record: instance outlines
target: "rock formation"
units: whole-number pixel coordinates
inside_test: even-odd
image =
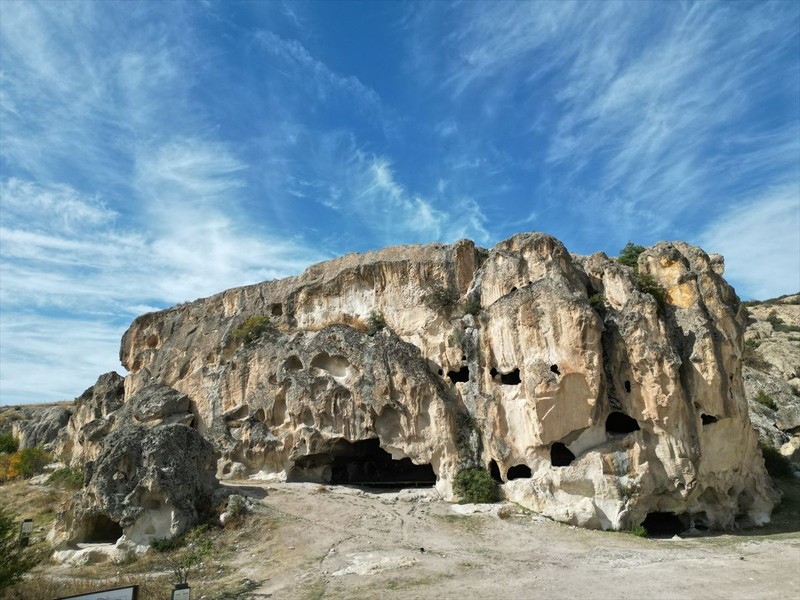
[[[682,242],[656,244],[639,256],[638,273],[601,254],[574,257],[554,238],[538,233],[515,236],[486,251],[465,240],[452,245],[403,246],[336,259],[310,267],[300,276],[243,287],[136,319],[122,339],[121,361],[131,374],[125,378],[125,406],[156,383],[167,386],[189,400],[195,427],[221,451],[218,475],[330,482],[433,482],[444,497],[452,497],[451,481],[460,468],[482,465],[504,483],[505,496],[557,520],[589,527],[626,528],[649,520],[670,519],[711,527],[766,522],[775,500],[748,416],[741,361],[746,312],[722,277],[722,259]],[[140,408],[138,416],[165,417]]]
[[[99,458],[86,463],[84,486],[61,511],[49,539],[63,551],[62,560],[70,560],[78,543],[113,543],[119,548],[135,550],[137,546],[147,546],[154,539],[180,534],[212,510],[212,498],[217,487],[214,469],[216,459],[213,446],[189,426],[174,423],[155,427],[128,423],[120,426],[102,440]]]

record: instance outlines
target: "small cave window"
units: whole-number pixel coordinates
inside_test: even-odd
[[[516,286],[512,286],[512,287],[509,293],[513,293],[513,292],[517,291],[518,288]]]
[[[281,316],[282,316],[283,312],[282,306],[280,303],[276,303],[271,305],[271,315],[276,317]]]
[[[469,382],[469,370],[467,366],[463,366],[459,371],[448,371],[447,377],[454,383],[465,382]]]
[[[554,364],[550,366],[550,371],[557,375],[559,375],[561,374],[557,364]]]
[[[715,423],[718,421],[718,418],[712,415],[702,414],[701,415],[701,419],[702,425],[707,425]]]
[[[505,374],[501,374],[501,383],[504,385],[519,385],[521,382],[520,375],[520,371],[518,367],[509,373]]]
[[[466,355],[462,355],[462,361],[467,361],[467,357]]]
[[[498,466],[496,460],[492,459],[489,464],[489,472],[492,478],[499,483],[504,483]]]
[[[631,384],[630,380],[625,380],[624,383],[624,385],[626,392],[630,393],[631,391]]]
[[[566,445],[561,442],[555,442],[550,446],[551,463],[553,467],[562,467],[569,466],[575,459],[575,455],[568,449]]]
[[[490,371],[490,375],[493,380],[498,374],[498,373],[497,369],[493,367]]]
[[[438,373],[440,376],[443,375],[443,371],[444,370],[440,369],[439,368]]]
[[[641,525],[646,529],[648,536],[657,537],[667,536],[670,537],[681,533],[688,529],[688,518],[684,515],[680,515],[668,512],[650,512]]]
[[[119,538],[123,536],[123,531],[118,522],[115,521],[103,514],[99,514],[88,519],[86,523],[86,532],[84,540],[85,543],[116,543]]]
[[[530,478],[532,474],[530,467],[524,464],[512,466],[507,473],[507,478],[509,481],[520,478]]]
[[[621,412],[612,412],[607,418],[605,426],[606,432],[612,434],[628,434],[641,429],[637,421],[629,416]]]

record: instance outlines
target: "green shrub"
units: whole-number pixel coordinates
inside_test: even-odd
[[[666,302],[666,292],[662,286],[649,274],[643,274],[636,272],[634,279],[636,286],[641,292],[649,294],[654,297],[660,309],[663,309]]]
[[[479,295],[470,295],[464,303],[463,307],[465,314],[469,314],[475,316],[480,312],[481,308],[481,300]]]
[[[787,333],[800,332],[800,326],[786,324],[777,314],[774,310],[768,314],[767,320],[771,325],[774,331]]]
[[[757,370],[767,372],[771,366],[761,355],[757,350],[760,344],[756,339],[749,339],[745,341],[742,357],[743,364]]]
[[[21,580],[24,574],[33,567],[35,562],[30,553],[19,546],[18,539],[19,521],[9,512],[0,505],[0,558],[0,596],[5,597],[4,592],[15,583]]]
[[[80,469],[75,469],[68,467],[63,467],[54,471],[48,479],[47,484],[54,487],[76,490],[83,486],[83,471]]]
[[[370,315],[368,322],[367,332],[366,330],[367,335],[371,337],[375,335],[387,326],[386,320],[382,313],[375,311],[373,311]]]
[[[454,481],[454,490],[461,499],[461,503],[492,503],[499,500],[499,491],[497,483],[490,475],[489,473],[482,469],[465,469],[458,472]]]
[[[793,470],[789,460],[785,457],[775,448],[765,444],[761,444],[761,449],[767,471],[773,478],[787,478],[792,476]]]
[[[0,435],[0,453],[6,453],[11,454],[17,451],[19,444],[17,439],[10,433],[4,433]]]
[[[607,308],[604,295],[601,293],[596,293],[588,298],[589,303],[592,307],[598,314],[601,318],[605,317],[607,312]]]
[[[15,468],[18,477],[29,478],[42,472],[44,467],[51,462],[52,458],[41,446],[30,448],[26,448],[17,452],[14,456],[16,457],[12,464],[12,468]]]
[[[645,251],[645,247],[638,245],[636,245],[629,241],[624,248],[620,250],[620,253],[617,259],[618,263],[634,268],[635,270],[638,269],[638,258],[641,253]]]
[[[232,334],[233,339],[241,343],[250,344],[256,340],[268,330],[270,320],[268,316],[250,316],[242,326],[234,330]]]
[[[647,537],[648,533],[646,529],[643,525],[639,524],[622,531],[625,533],[639,537]]]
[[[424,301],[429,308],[436,310],[444,310],[453,307],[458,303],[459,295],[455,290],[438,284],[434,284],[425,296]]]
[[[778,409],[778,407],[773,398],[767,394],[762,390],[760,390],[754,398],[754,401],[769,409],[774,411]]]

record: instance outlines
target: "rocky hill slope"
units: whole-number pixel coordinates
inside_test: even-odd
[[[676,520],[688,526],[720,528],[766,522],[777,497],[769,481],[748,412],[744,381],[790,389],[798,375],[785,360],[766,373],[747,371],[753,344],[744,342],[749,312],[722,277],[723,261],[683,242],[660,243],[640,253],[636,266],[627,266],[600,253],[588,257],[572,255],[550,235],[519,234],[486,251],[465,240],[452,245],[404,246],[344,257],[313,266],[300,276],[239,288],[136,319],[122,340],[120,356],[129,376],[105,375],[77,401],[68,422],[50,444],[67,462],[90,465],[84,489],[65,515],[61,538],[77,542],[99,522],[141,545],[164,532],[153,524],[180,523],[168,532],[175,533],[205,506],[187,504],[177,513],[165,478],[155,457],[135,464],[94,466],[114,455],[113,440],[126,440],[131,456],[150,456],[136,445],[149,436],[114,433],[123,428],[183,427],[211,441],[217,453],[217,477],[332,483],[434,485],[441,497],[452,498],[454,477],[464,468],[485,468],[501,483],[504,497],[556,520],[593,528],[624,529],[649,521]],[[754,414],[763,436],[785,445],[797,431],[790,414],[768,408]],[[89,499],[108,492],[105,472],[140,510],[93,506]],[[784,335],[773,327],[757,350],[763,354]],[[789,304],[778,307],[786,325],[794,323]],[[775,393],[776,407],[793,401]],[[757,326],[761,308],[751,308]],[[197,478],[209,482],[200,464]]]

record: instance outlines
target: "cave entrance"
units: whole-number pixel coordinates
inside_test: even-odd
[[[575,456],[563,442],[555,442],[550,447],[551,461],[552,467],[565,467],[570,465],[575,460]]]
[[[504,483],[497,463],[493,458],[489,464],[489,472],[491,476],[496,482],[500,483]]]
[[[323,483],[377,487],[428,487],[436,484],[436,475],[430,464],[416,465],[408,458],[394,460],[389,453],[381,448],[379,439],[375,438],[351,443],[344,440],[338,440],[330,452],[305,456],[297,462],[289,479],[291,481],[304,481],[315,480]]]
[[[507,478],[509,481],[520,478],[531,478],[532,474],[530,467],[524,464],[512,466],[507,473]]]
[[[629,416],[621,412],[612,412],[607,418],[605,426],[606,432],[612,434],[628,434],[641,429],[637,421]]]
[[[469,369],[467,366],[463,366],[459,371],[448,371],[447,377],[451,380],[452,383],[467,382],[469,381]]]
[[[689,526],[689,519],[685,516],[667,512],[650,512],[642,523],[649,537],[671,537],[679,534],[687,530]]]
[[[98,514],[86,519],[85,524],[85,530],[84,543],[107,543],[114,544],[123,535],[123,531],[118,522],[114,521],[106,515],[102,514]]]

